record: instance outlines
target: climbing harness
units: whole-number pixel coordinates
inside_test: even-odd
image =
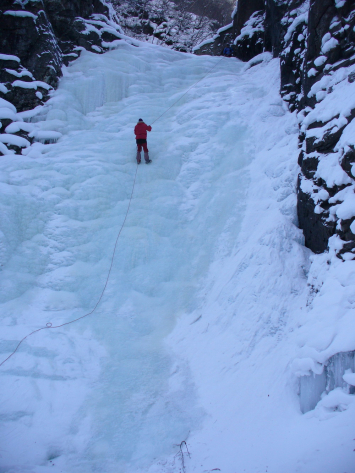
[[[9,356],[0,363],[0,367],[12,357],[17,351],[23,342],[29,337],[34,334],[43,330],[52,329],[56,329],[68,325],[85,318],[93,314],[97,308],[101,301],[107,287],[113,265],[114,259],[119,238],[123,229],[128,215],[132,200],[135,187],[138,168],[138,164],[137,162],[133,183],[132,189],[129,201],[124,219],[119,231],[115,242],[110,265],[105,283],[100,295],[93,309],[89,312],[77,318],[59,325],[53,325],[50,321],[44,326],[37,329],[28,334],[20,340],[16,347]],[[151,123],[153,124],[156,122],[166,113],[177,103],[193,88],[210,74],[224,58],[224,57],[219,61],[200,79],[187,89],[187,91],[167,109],[157,118]]]

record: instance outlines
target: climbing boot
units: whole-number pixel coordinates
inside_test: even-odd
[[[141,162],[141,154],[138,150],[137,152],[137,157],[136,155],[137,164],[140,164]]]
[[[144,156],[146,164],[153,162],[150,160],[148,152],[144,152]]]

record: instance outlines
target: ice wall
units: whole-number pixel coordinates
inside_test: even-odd
[[[57,143],[48,145],[37,142],[27,148],[22,156],[0,159],[0,207],[3,214],[0,252],[4,248],[4,257],[0,263],[2,335],[5,341],[0,347],[4,359],[23,336],[48,322],[55,324],[72,320],[93,309],[102,291],[111,261],[114,243],[126,215],[136,173],[134,127],[139,117],[151,123],[165,111],[164,118],[154,123],[148,141],[152,164],[139,166],[130,210],[118,243],[110,278],[104,296],[93,316],[59,329],[43,331],[27,339],[0,372],[2,387],[0,394],[0,436],[4,453],[0,459],[0,470],[21,472],[36,471],[83,473],[102,471],[107,473],[148,471],[148,466],[157,459],[176,453],[176,447],[200,421],[202,412],[195,401],[195,388],[189,377],[188,367],[172,358],[163,341],[179,316],[195,304],[196,287],[209,265],[212,250],[226,221],[231,235],[225,244],[233,247],[243,209],[242,202],[248,179],[244,167],[248,157],[244,151],[245,127],[234,112],[234,104],[230,94],[241,64],[224,61],[216,72],[171,107],[197,80],[202,79],[219,59],[195,57],[148,45],[137,48],[126,44],[101,56],[84,52],[79,60],[66,69],[65,77],[45,108],[31,123],[38,140],[54,132],[63,134]],[[215,103],[225,104],[215,113],[210,112]]]
[[[341,388],[348,394],[355,394],[355,387],[344,380],[344,375],[349,372],[354,373],[355,371],[355,351],[338,353],[328,359],[324,365],[323,372],[320,374],[311,373],[310,375],[300,377],[300,401],[301,411],[304,413],[314,409],[323,396],[337,388]]]
[[[72,63],[64,72],[64,77],[61,83],[60,98],[64,98],[62,91],[67,91],[65,99],[70,101],[70,106],[75,107],[77,111],[86,115],[106,103],[120,101],[125,98],[142,95],[141,100],[149,94],[170,91],[177,92],[186,85],[191,85],[194,80],[195,74],[203,73],[207,69],[196,64],[195,68],[183,70],[179,63],[185,56],[181,53],[176,53],[168,68],[165,58],[157,58],[155,49],[146,49],[145,57],[135,53],[137,48],[123,42],[117,46],[120,56],[119,61],[115,53],[99,57],[93,53],[82,51],[81,62]]]

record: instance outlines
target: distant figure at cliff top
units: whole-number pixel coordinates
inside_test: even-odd
[[[136,137],[137,149],[137,154],[136,158],[137,160],[137,164],[141,164],[141,152],[143,146],[144,153],[144,157],[146,164],[151,163],[151,161],[149,157],[147,143],[147,131],[151,132],[152,128],[152,127],[145,124],[142,118],[141,120],[141,117],[138,121],[137,125],[135,126],[134,131]]]
[[[222,54],[227,57],[231,57],[233,54],[233,50],[231,46],[229,45],[228,45],[223,49]]]

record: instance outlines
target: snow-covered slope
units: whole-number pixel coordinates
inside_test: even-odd
[[[46,145],[37,140],[20,156],[3,156],[0,161],[2,226],[1,241],[1,274],[2,352],[4,359],[24,335],[49,322],[60,325],[88,312],[95,306],[106,280],[116,237],[126,214],[136,171],[133,127],[140,116],[151,124],[161,115],[148,139],[153,165],[140,165],[126,223],[119,239],[111,274],[104,297],[93,315],[60,329],[44,330],[26,339],[16,354],[1,367],[1,472],[56,472],[188,472],[219,471],[331,473],[353,469],[353,396],[347,393],[353,377],[348,371],[346,386],[325,394],[315,410],[302,415],[298,395],[299,376],[322,370],[324,362],[332,355],[355,348],[353,341],[354,262],[341,263],[333,254],[313,257],[311,266],[301,231],[296,228],[297,121],[279,97],[279,61],[264,53],[261,64],[250,68],[233,59],[192,56],[137,42],[135,47],[120,40],[117,49],[99,56],[85,51],[66,71],[58,89],[33,124],[38,132],[61,133],[58,143]]]

